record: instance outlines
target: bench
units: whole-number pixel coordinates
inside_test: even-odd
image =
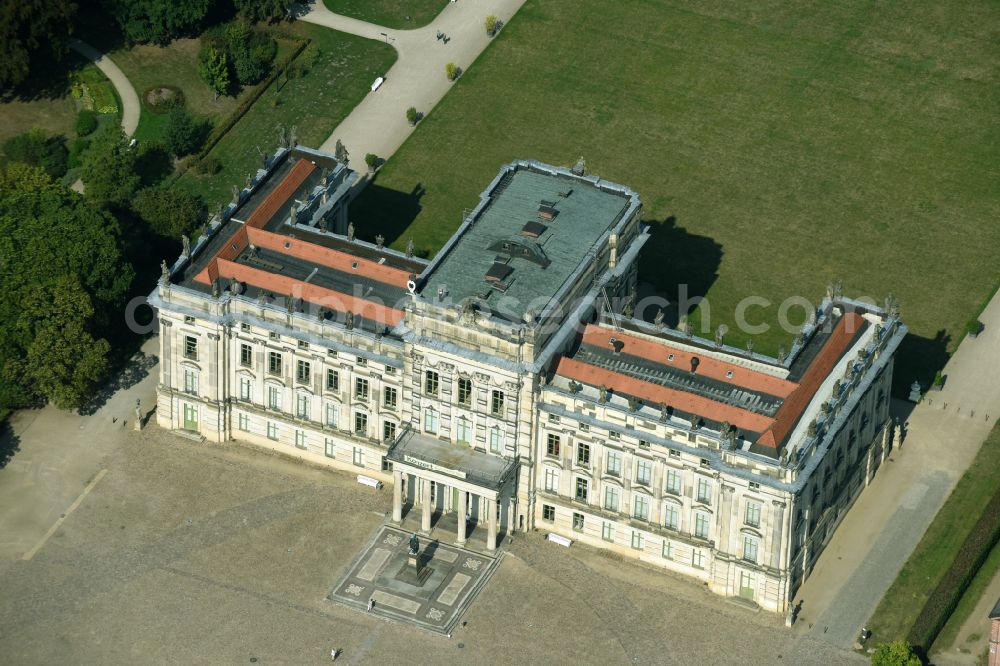
[[[359,474],[357,476],[357,482],[374,488],[379,491],[383,486],[382,482],[374,478]]]
[[[547,540],[565,547],[570,547],[574,541],[566,537],[553,533],[549,533],[547,536]]]

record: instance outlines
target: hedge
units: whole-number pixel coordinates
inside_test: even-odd
[[[271,72],[266,78],[256,85],[252,91],[228,117],[211,131],[206,139],[205,144],[195,157],[199,160],[207,156],[214,147],[252,107],[274,81],[302,52],[312,41],[308,39],[298,39],[298,44]]]
[[[1000,538],[1000,522],[997,518],[1000,513],[1000,489],[990,500],[944,575],[925,603],[910,632],[907,640],[913,645],[921,647],[925,652],[929,649],[951,615],[971,582]]]

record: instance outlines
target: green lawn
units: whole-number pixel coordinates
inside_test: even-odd
[[[235,109],[242,97],[248,93],[248,88],[236,96],[216,96],[209,86],[199,77],[197,70],[197,56],[200,43],[198,39],[178,39],[163,47],[152,45],[137,45],[130,48],[119,48],[110,54],[111,59],[122,69],[136,90],[143,107],[135,137],[141,141],[158,140],[162,138],[167,115],[152,113],[145,101],[147,91],[162,86],[172,86],[180,89],[184,95],[186,108],[194,114],[215,124]]]
[[[972,642],[967,635],[960,636],[959,632],[980,600],[989,584],[1000,569],[1000,546],[995,546],[964,594],[958,604],[955,610],[937,638],[930,652],[952,652],[957,648],[966,648],[967,643]],[[985,618],[977,618],[982,620],[982,630],[977,633],[984,634],[988,630]]]
[[[928,598],[950,565],[987,503],[1000,486],[1000,465],[995,464],[1000,451],[1000,427],[995,427],[974,460],[932,522],[890,588],[886,592],[868,625],[880,643],[907,638],[910,630]],[[994,552],[981,571],[997,564]],[[965,595],[970,596],[972,587]]]
[[[319,26],[298,22],[286,29],[297,36],[311,38],[321,51],[319,59],[304,76],[286,81],[282,76],[280,92],[272,85],[239,122],[223,137],[209,155],[221,161],[222,170],[214,176],[200,176],[188,170],[173,186],[202,195],[211,210],[230,200],[232,184],[243,184],[247,175],[260,166],[260,159],[257,148],[267,151],[276,150],[278,140],[277,126],[281,124],[288,128],[296,126],[299,143],[317,148],[370,90],[370,82],[389,68],[396,58],[396,51],[386,44],[336,32]]]
[[[926,381],[995,283],[1000,242],[1000,179],[995,166],[1000,140],[997,56],[993,40],[994,8],[990,2],[911,4],[812,1],[793,3],[623,0],[612,6],[597,0],[528,0],[475,65],[457,63],[469,70],[379,174],[377,182],[354,205],[354,221],[366,238],[382,232],[400,249],[411,235],[426,254],[438,250],[502,164],[518,157],[571,166],[582,154],[591,172],[639,191],[654,235],[645,252],[641,275],[677,301],[677,283],[690,283],[692,294],[707,293],[712,324],[726,323],[732,331],[726,342],[744,342],[734,325],[735,306],[746,296],[765,296],[773,305],[749,311],[749,323],[776,323],[779,302],[795,294],[818,300],[829,280],[842,278],[847,294],[882,300],[890,291],[898,296],[911,331],[897,374],[904,382],[918,365]],[[793,335],[776,327],[755,336],[756,350],[772,353]],[[788,317],[801,324],[801,309]]]
[[[428,24],[444,9],[450,0],[323,0],[327,8],[336,13],[351,17],[393,29],[407,29],[418,28]],[[485,20],[486,13],[482,16]]]

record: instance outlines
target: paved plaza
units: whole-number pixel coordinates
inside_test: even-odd
[[[382,526],[331,593],[329,599],[366,612],[369,599],[373,601],[372,614],[404,622],[443,634],[450,634],[465,608],[470,604],[481,587],[486,583],[496,567],[498,559],[442,543],[424,540],[417,558],[422,576],[411,570],[409,563],[409,534],[392,526]]]

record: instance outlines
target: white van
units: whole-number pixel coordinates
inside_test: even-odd
[[[375,80],[371,86],[371,91],[374,92],[378,90],[380,86],[384,83],[385,79],[380,76]]]

